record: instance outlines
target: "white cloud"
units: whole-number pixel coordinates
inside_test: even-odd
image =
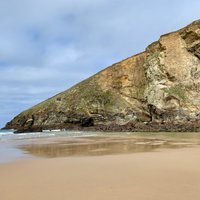
[[[47,51],[45,53],[45,66],[50,67],[66,67],[72,64],[78,60],[81,55],[82,52],[79,52],[79,50],[72,47],[70,47],[60,44],[52,44],[47,47]]]
[[[17,0],[1,0],[0,5],[0,105],[5,110],[0,112],[0,116],[5,116],[5,120],[1,118],[0,125],[3,125],[7,119],[17,112],[29,106],[33,105],[39,101],[67,88],[107,66],[115,62],[144,50],[147,45],[156,40],[160,35],[177,29],[191,22],[199,17],[200,2],[197,0],[192,1],[186,0],[176,0],[172,1],[164,0],[94,0]],[[9,101],[6,101],[6,97],[9,97]],[[12,105],[9,103],[12,98]]]

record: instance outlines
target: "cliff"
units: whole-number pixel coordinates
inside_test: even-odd
[[[161,36],[159,40],[148,46],[144,52],[126,59],[109,67],[86,80],[59,94],[21,113],[4,127],[18,129],[19,132],[41,130],[47,128],[86,129],[94,130],[155,131],[196,131],[200,130],[198,123],[200,119],[200,23],[200,19],[180,30]]]

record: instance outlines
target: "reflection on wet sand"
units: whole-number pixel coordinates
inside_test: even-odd
[[[95,156],[106,155],[121,154],[130,153],[145,152],[149,152],[165,148],[177,148],[190,147],[199,144],[199,141],[190,141],[170,139],[156,138],[148,138],[140,137],[142,138],[127,136],[120,137],[118,136],[107,137],[97,136],[95,137],[84,137],[57,139],[49,141],[41,142],[37,143],[36,141],[30,144],[21,145],[20,147],[24,152],[35,156],[48,157],[54,157],[77,156]]]

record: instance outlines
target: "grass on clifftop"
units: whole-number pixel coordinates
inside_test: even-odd
[[[111,108],[114,102],[113,94],[109,91],[103,91],[97,83],[94,77],[85,80],[69,89],[69,90],[63,92],[38,104],[27,110],[23,112],[24,113],[22,114],[31,115],[36,112],[42,112],[59,111],[75,111],[75,110],[81,113],[86,113],[92,109],[93,111],[93,106],[101,109],[104,110]]]

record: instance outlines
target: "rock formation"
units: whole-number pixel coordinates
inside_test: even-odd
[[[86,80],[59,94],[21,113],[5,126],[5,128],[13,128],[19,131],[40,131],[43,129],[57,128],[95,130],[140,131],[196,131],[200,130],[200,126],[199,122],[200,118],[200,26],[200,19],[180,30],[161,36],[159,40],[148,46],[144,52],[126,59],[109,67]]]

